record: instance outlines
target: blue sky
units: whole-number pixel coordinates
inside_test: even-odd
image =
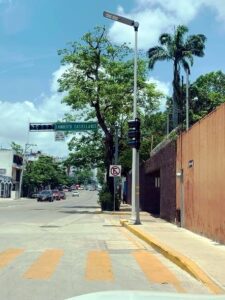
[[[115,43],[128,42],[133,43],[134,35],[132,28],[106,19],[102,15],[104,10],[115,12],[136,20],[140,23],[139,32],[139,49],[145,50],[157,44],[158,36],[163,32],[170,32],[179,24],[184,24],[188,26],[191,34],[203,33],[207,36],[207,40],[204,58],[196,58],[191,73],[191,81],[195,80],[199,75],[212,71],[221,70],[225,73],[225,0],[219,0],[92,0],[0,0],[0,99],[1,123],[7,125],[0,129],[0,146],[8,147],[12,140],[23,145],[27,138],[27,122],[32,121],[53,121],[61,117],[69,109],[59,103],[63,97],[57,93],[57,79],[63,70],[60,66],[60,59],[56,51],[65,47],[69,41],[79,41],[82,35],[97,25],[106,25],[109,30],[109,36]],[[149,73],[149,77],[158,84],[159,88],[168,94],[170,90],[170,84],[172,77],[172,64],[164,62],[156,65],[155,70]],[[58,155],[66,152],[66,145],[56,144],[53,136],[51,145],[45,142],[49,139],[51,133],[31,134],[28,141],[38,143],[39,147],[45,151]]]

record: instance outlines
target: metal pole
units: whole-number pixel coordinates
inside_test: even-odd
[[[117,165],[118,161],[118,124],[115,124],[115,149],[114,164]],[[117,177],[114,177],[114,212],[116,209],[116,197],[117,181]]]
[[[27,143],[25,143],[23,156],[23,160],[21,172],[20,176],[19,187],[18,195],[19,199],[21,197],[22,189],[23,175],[25,167],[25,163],[26,155],[27,147],[29,144],[29,136],[30,132],[29,129],[28,129],[27,134]],[[27,129],[28,127],[29,128],[30,119],[28,119],[28,125]]]
[[[23,177],[24,170],[25,166],[25,159],[26,155],[27,147],[28,144],[25,144],[23,156],[22,168],[20,177],[19,186],[19,193],[18,197],[21,198],[22,187]]]
[[[131,197],[132,203],[132,213],[131,220],[133,224],[140,224],[139,203],[139,152],[136,148],[132,148],[132,193]],[[134,25],[135,34],[135,38],[134,57],[134,89],[133,108],[133,119],[137,118],[137,41],[138,27],[139,25],[136,21]]]
[[[169,112],[167,109],[167,128],[166,131],[168,137],[169,134]]]
[[[186,69],[186,131],[188,131],[189,127],[189,71],[190,70]]]

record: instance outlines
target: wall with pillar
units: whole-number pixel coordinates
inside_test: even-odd
[[[184,209],[184,226],[190,230],[208,237],[214,240],[225,243],[225,190],[224,186],[225,170],[225,104],[223,104],[214,111],[197,123],[193,125],[189,131],[180,135],[177,141],[177,172],[183,169],[183,187],[180,178],[177,178],[177,188],[176,193],[177,197],[177,208],[182,208],[182,200]],[[182,198],[182,189],[183,191],[183,201]]]

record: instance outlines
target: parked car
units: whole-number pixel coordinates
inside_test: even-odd
[[[79,193],[76,189],[76,191],[73,191],[72,196],[76,196],[79,197]]]
[[[38,203],[40,201],[47,201],[52,202],[54,201],[53,192],[50,190],[45,190],[41,191],[40,193],[38,193],[37,199]]]
[[[66,195],[64,191],[59,191],[60,195],[60,199],[64,199],[65,200],[66,199]]]
[[[30,194],[30,198],[37,198],[38,196],[38,192],[37,192]]]
[[[55,189],[52,191],[54,200],[60,200],[61,199],[60,192],[59,190]]]
[[[92,185],[89,189],[89,191],[95,191],[97,189],[93,186]]]
[[[97,186],[97,191],[101,191],[102,190],[102,186],[100,185]]]

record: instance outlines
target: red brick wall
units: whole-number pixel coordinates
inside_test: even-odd
[[[187,133],[183,133],[179,138],[177,142],[177,171],[183,168],[184,220],[184,226],[192,231],[206,236],[214,240],[225,243],[225,186],[224,182],[225,174],[225,104],[222,104],[213,112],[192,127]],[[177,178],[177,207],[181,208],[181,182]]]
[[[159,214],[160,217],[165,219],[171,222],[175,222],[176,216],[176,141],[170,141],[159,150],[149,159],[140,167],[140,208],[153,214]],[[127,178],[128,188],[128,192],[127,199],[128,203],[131,203],[131,173]],[[160,176],[160,188],[155,188],[155,177]]]

